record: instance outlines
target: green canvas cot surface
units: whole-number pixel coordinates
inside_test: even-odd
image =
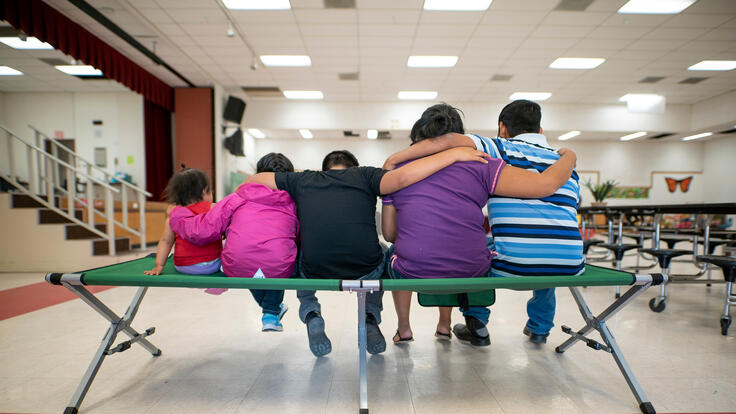
[[[276,279],[226,277],[222,272],[202,276],[179,274],[174,268],[172,259],[168,260],[161,275],[149,276],[142,273],[154,267],[155,257],[148,257],[81,272],[83,284],[89,285],[171,287],[290,290],[340,290],[340,279],[304,279],[300,278]],[[498,289],[530,290],[554,287],[581,286],[603,286],[630,285],[634,283],[634,274],[590,265],[586,265],[586,273],[576,276],[550,276],[528,277],[486,278],[458,278],[381,280],[381,291],[410,290],[425,293],[443,293],[476,292]]]

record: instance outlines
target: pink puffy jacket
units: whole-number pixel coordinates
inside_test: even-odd
[[[224,233],[226,239],[221,256],[223,272],[230,277],[253,277],[259,269],[268,278],[289,278],[294,273],[297,250],[296,242],[299,228],[295,204],[287,192],[278,190],[273,190],[261,184],[248,183],[240,186],[236,191],[217,203],[206,213],[195,215],[188,208],[176,207],[170,213],[170,226],[175,233],[195,245],[204,245],[220,239]]]

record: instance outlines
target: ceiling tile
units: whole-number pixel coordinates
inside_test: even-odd
[[[357,20],[357,11],[349,9],[322,9],[320,10],[306,9],[294,10],[293,13],[299,23],[347,23],[355,23]]]
[[[603,22],[603,26],[641,27],[655,27],[660,25],[673,17],[671,15],[649,14],[619,14],[615,13]]]
[[[347,36],[358,36],[358,26],[356,23],[348,24],[329,24],[307,23],[299,23],[299,30],[303,36],[336,36],[340,37]]]
[[[393,38],[385,37],[374,37],[360,36],[360,46],[370,48],[380,47],[391,48],[403,48],[410,47],[412,44],[413,38],[409,37],[397,37]]]
[[[492,25],[535,25],[541,23],[547,14],[548,13],[542,12],[505,11],[504,11],[488,10],[482,20],[481,26]]]
[[[710,31],[704,34],[697,39],[700,40],[704,40],[727,41],[736,41],[736,30],[732,28],[725,28],[723,29],[719,28]]]
[[[584,26],[598,26],[607,19],[612,14],[603,12],[579,12],[557,11],[553,11],[546,16],[543,21],[542,24],[561,25]]]
[[[710,29],[704,28],[681,28],[659,27],[646,34],[643,39],[681,40],[693,40]]]
[[[425,11],[422,12],[420,19],[420,24],[430,24],[439,25],[454,24],[475,25],[480,22],[481,18],[484,16],[485,12],[479,11],[470,12],[454,11]]]
[[[733,18],[733,15],[725,14],[702,14],[682,13],[673,17],[662,24],[663,27],[682,28],[690,28],[697,27],[714,28],[723,23]]]
[[[410,9],[414,10],[422,8],[423,0],[356,0],[356,7],[359,9]]]
[[[530,34],[535,27],[531,25],[515,25],[511,26],[491,25],[479,25],[476,29],[472,40],[485,37],[498,38],[522,38],[522,39]]]
[[[215,8],[219,7],[216,0],[156,0],[156,3],[163,9],[169,10],[170,9],[187,9],[200,8],[202,9]]]
[[[598,39],[638,39],[651,30],[650,28],[630,27],[599,27],[589,34],[589,38]]]
[[[213,8],[211,9],[173,9],[167,11],[168,15],[177,23],[226,23],[228,20],[224,12],[218,8]]]
[[[237,22],[248,23],[294,23],[294,15],[298,12],[305,12],[306,10],[293,11],[289,10],[278,10],[256,11],[231,10],[230,13]]]
[[[434,24],[421,24],[417,26],[416,36],[435,37],[443,36],[446,37],[468,37],[474,32],[474,26],[468,25],[446,24],[441,26]]]
[[[363,9],[358,11],[358,19],[360,24],[400,24],[411,25],[418,23],[421,12],[418,10],[377,10]]]
[[[405,24],[360,24],[358,27],[359,36],[413,36],[416,31],[416,26]]]
[[[490,6],[489,11],[502,10],[536,11],[551,11],[559,2],[559,0],[526,0],[522,1],[514,0],[494,0]]]
[[[575,38],[576,42],[577,40],[586,36],[594,30],[594,27],[588,26],[555,25],[549,25],[545,24],[537,27],[530,35],[534,37],[555,38]]]

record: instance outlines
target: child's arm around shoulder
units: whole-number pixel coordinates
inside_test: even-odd
[[[567,182],[571,175],[576,163],[576,154],[571,150],[563,148],[557,151],[561,156],[553,165],[549,167],[541,174],[510,166],[505,166],[499,176],[495,191],[496,195],[521,198],[542,198],[552,195],[559,188]]]
[[[259,173],[252,175],[248,177],[244,180],[243,184],[248,183],[252,183],[261,184],[275,190],[278,190],[275,179],[275,173],[271,172],[262,172],[264,173]]]
[[[397,233],[396,222],[396,211],[395,207],[391,204],[383,204],[382,207],[381,221],[381,225],[382,235],[385,240],[392,243],[395,242],[396,237]]]
[[[388,157],[383,165],[383,169],[392,170],[400,163],[428,156],[449,149],[457,147],[467,147],[476,148],[472,139],[465,135],[456,133],[448,133],[437,137],[425,139],[407,148]]]
[[[231,218],[237,209],[247,202],[236,193],[227,196],[219,202],[212,205],[209,211],[196,215],[186,207],[177,207],[172,210],[170,219],[171,229],[182,238],[193,244],[201,246],[220,240],[228,226]]]
[[[144,274],[149,275],[158,275],[162,272],[175,241],[175,235],[171,228],[169,216],[175,205],[169,205],[166,212],[166,218],[163,232],[157,246],[155,265],[153,269],[149,271],[144,271]]]
[[[380,185],[380,190],[381,194],[389,194],[402,189],[424,179],[442,169],[456,162],[467,161],[473,161],[487,164],[490,157],[488,154],[468,147],[457,147],[423,158],[416,160],[397,169],[390,171],[383,175]]]

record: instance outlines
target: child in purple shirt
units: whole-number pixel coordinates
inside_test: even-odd
[[[486,245],[483,210],[491,194],[519,197],[543,197],[551,194],[569,178],[575,163],[575,154],[566,150],[559,161],[541,175],[506,165],[502,159],[491,159],[487,164],[458,162],[413,185],[383,198],[382,231],[385,239],[395,243],[390,252],[389,275],[393,278],[439,278],[487,276],[490,270],[491,254]],[[412,143],[451,132],[465,133],[458,110],[446,104],[437,104],[427,109],[413,127],[411,133]],[[398,318],[398,329],[393,339],[395,343],[409,341],[413,338],[409,320],[412,291],[394,291],[393,295]],[[438,339],[450,339],[450,307],[440,307],[440,316],[435,335]],[[468,328],[474,330],[473,343],[478,346],[490,344],[487,332],[481,322],[473,317],[478,323],[468,323]],[[462,313],[469,311],[461,308]]]

